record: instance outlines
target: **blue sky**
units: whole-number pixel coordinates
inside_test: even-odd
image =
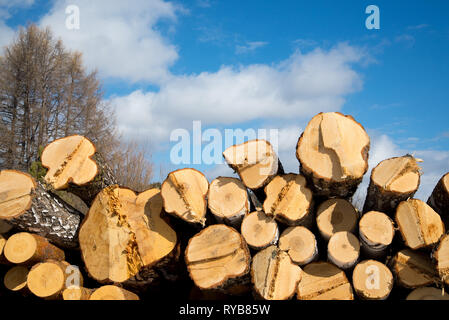
[[[203,128],[276,128],[280,130],[279,154],[289,171],[297,172],[298,166],[294,151],[295,143],[311,116],[321,111],[339,111],[350,114],[366,128],[371,138],[370,166],[386,158],[411,152],[424,159],[423,168],[424,174],[419,196],[425,199],[440,176],[449,170],[449,62],[449,1],[248,1],[231,1],[205,0],[166,2],[160,0],[120,2],[116,1],[58,0],[52,1],[30,0],[0,0],[0,45],[7,45],[19,26],[31,22],[52,28],[56,36],[61,37],[68,48],[82,51],[88,69],[97,68],[104,85],[105,97],[116,111],[118,124],[126,137],[151,143],[156,169],[156,181],[178,166],[170,164],[169,152],[174,143],[169,141],[170,132],[177,128],[192,129],[192,120],[201,120]],[[380,8],[380,30],[368,30],[365,26],[365,8],[372,3]],[[67,30],[65,7],[73,4],[80,8],[80,29]],[[194,166],[206,172],[210,179],[219,174],[233,174],[226,166]]]

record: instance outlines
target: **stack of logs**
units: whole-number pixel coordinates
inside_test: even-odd
[[[47,172],[41,182],[26,173],[13,170],[0,171],[0,262],[4,288],[0,289],[0,295],[17,294],[32,298],[78,300],[116,299],[134,300],[164,292],[186,292],[189,299],[226,299],[233,297],[278,300],[296,299],[300,300],[407,299],[449,299],[443,289],[449,282],[449,236],[444,234],[449,215],[449,173],[440,179],[427,202],[412,198],[420,185],[420,160],[410,155],[383,160],[372,171],[362,213],[352,205],[351,199],[367,170],[370,140],[363,127],[351,117],[336,113],[321,113],[313,117],[298,140],[296,155],[300,165],[300,173],[284,173],[282,165],[272,146],[266,140],[254,140],[230,147],[223,152],[224,159],[240,178],[218,177],[210,183],[202,173],[190,167],[170,172],[162,185],[139,193],[117,184],[111,170],[89,140],[78,135],[55,140],[43,150],[41,161]],[[60,189],[78,196],[90,208],[85,215],[57,196]]]

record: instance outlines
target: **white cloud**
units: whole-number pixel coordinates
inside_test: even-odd
[[[83,52],[84,60],[88,67],[98,69],[103,77],[114,77],[132,81],[149,81],[155,83],[159,83],[168,79],[170,75],[169,68],[179,57],[176,48],[165,40],[159,31],[157,24],[164,19],[175,20],[177,8],[171,3],[160,0],[135,0],[130,3],[126,1],[86,0],[75,1],[80,11],[80,29],[68,30],[65,23],[68,16],[65,12],[67,5],[73,5],[73,0],[57,0],[49,13],[40,20],[40,26],[51,26],[56,36],[61,37],[68,48]]]
[[[7,25],[6,21],[11,17],[11,11],[27,8],[34,4],[34,0],[0,0],[0,50],[5,46],[10,44],[13,39],[15,34],[15,30]]]
[[[241,54],[250,52],[262,47],[266,46],[268,43],[269,42],[259,41],[255,41],[251,42],[246,42],[246,44],[242,45],[237,45],[236,48],[236,53]]]

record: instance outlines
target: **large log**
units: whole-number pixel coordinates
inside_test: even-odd
[[[359,222],[359,237],[363,255],[373,259],[380,259],[385,257],[388,248],[392,243],[395,233],[394,224],[390,217],[381,212],[375,211],[370,211],[363,215]]]
[[[352,281],[357,296],[365,300],[386,300],[392,291],[394,282],[393,275],[387,266],[375,260],[366,260],[357,264],[353,270]]]
[[[368,153],[370,145],[370,140],[363,127],[350,116],[346,116],[340,113],[332,112],[328,113],[320,113],[314,117],[308,124],[298,141],[297,146],[296,155],[301,165],[300,169],[302,174],[306,177],[314,193],[319,196],[348,198],[353,195],[362,179],[368,168]]]
[[[249,247],[255,250],[261,250],[271,245],[275,245],[279,238],[279,230],[276,221],[272,218],[268,216],[262,211],[256,211],[247,215],[243,220],[241,227],[241,233]]]
[[[226,162],[239,176],[246,187],[252,190],[260,202],[264,202],[265,194],[263,189],[276,175],[284,173],[281,163],[275,151],[270,143],[265,140],[251,140],[241,144],[232,146],[228,148],[223,152],[223,156]]]
[[[138,281],[143,286],[153,282],[158,275],[157,269],[171,263],[164,260],[178,256],[173,254],[177,247],[177,235],[168,223],[161,217],[162,209],[162,202],[159,189],[150,189],[137,196],[132,190],[115,186],[110,186],[101,191],[95,199],[80,229],[79,241],[83,259],[89,274],[92,278],[102,283],[110,282],[123,283],[131,279],[134,286]]]
[[[266,214],[274,217],[280,222],[289,226],[293,226],[302,225],[307,227],[311,227],[313,223],[313,202],[311,190],[306,187],[306,179],[301,175],[291,174],[290,174],[276,176],[265,188],[266,199],[263,204],[263,210]]]
[[[410,155],[392,158],[382,161],[372,170],[367,195],[364,206],[363,212],[374,211],[378,211],[386,213],[390,215],[394,214],[395,210],[399,203],[412,197],[418,189],[420,181],[421,169],[418,164],[419,160]]]
[[[349,201],[342,199],[335,198],[327,200],[320,204],[317,210],[316,219],[317,227],[322,237],[325,241],[329,240],[331,236],[337,232],[343,231],[354,232],[357,225],[358,217],[358,213],[354,206]]]
[[[79,196],[89,207],[97,194],[106,187],[118,183],[111,168],[105,162],[103,157],[97,152],[93,143],[83,136],[77,135],[67,137],[55,140],[44,148],[41,158],[42,165],[48,169],[44,179],[51,189],[58,190],[65,190]]]
[[[78,229],[82,218],[82,214],[61,200],[55,195],[48,193],[42,185],[38,183],[29,175],[25,173],[13,170],[4,170],[0,172],[0,219],[4,219],[8,223],[21,230],[38,234],[48,239],[57,245],[64,248],[74,248],[78,247]]]
[[[435,211],[439,213],[447,223],[449,219],[449,171],[440,179],[431,194],[427,202]]]
[[[297,226],[295,227],[290,227],[284,230],[280,237],[279,242],[279,248],[284,251],[288,253],[293,263],[303,266],[308,264],[318,258],[318,248],[316,239],[314,234],[306,228],[302,226]]]

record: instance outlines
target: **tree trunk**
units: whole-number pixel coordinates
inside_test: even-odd
[[[351,285],[343,271],[332,264],[325,262],[313,262],[304,267],[302,279],[299,284],[297,290],[297,300],[354,300],[354,297]]]
[[[117,184],[117,181],[110,167],[105,163],[104,159],[100,154],[96,152],[95,146],[87,139],[79,135],[75,135],[55,140],[46,146],[42,153],[42,165],[48,169],[47,173],[44,179],[51,189],[58,190],[65,190],[78,196],[90,207],[94,198],[101,190],[111,185]]]
[[[168,173],[167,179],[163,183],[161,187],[161,194],[163,201],[165,211],[170,214],[185,221],[190,224],[204,227],[206,222],[207,203],[206,198],[209,187],[209,183],[203,174],[195,169],[185,168]]]
[[[107,285],[99,288],[94,291],[91,295],[89,300],[139,300],[138,296],[132,292],[124,289],[117,286],[111,285]]]
[[[372,170],[370,181],[364,206],[363,212],[374,211],[378,211],[386,213],[390,215],[394,214],[396,208],[400,202],[412,197],[419,188],[421,169],[417,163],[417,159],[410,155],[388,159],[381,162]]]
[[[387,299],[393,287],[394,281],[392,273],[386,265],[375,260],[366,260],[356,265],[353,271],[352,280],[354,290],[359,298],[366,300],[383,300]]]
[[[264,202],[265,194],[263,189],[276,175],[284,173],[282,166],[278,157],[270,143],[265,140],[252,140],[241,144],[232,146],[228,148],[223,152],[223,156],[226,162],[240,177],[240,178],[246,187],[252,190],[260,202]]]
[[[449,171],[439,180],[427,202],[427,204],[431,206],[436,212],[440,214],[442,218],[446,223],[449,227]]]
[[[50,195],[40,183],[36,183],[30,175],[22,172],[11,170],[4,170],[0,172],[0,193],[3,198],[0,204],[0,217],[19,230],[35,233],[46,238],[58,246],[65,248],[74,248],[78,247],[78,230],[82,216],[83,215],[54,195]]]
[[[242,236],[234,229],[226,225],[218,224],[206,228],[190,239],[185,252],[185,261],[191,278],[197,287],[203,290],[215,290],[231,294],[239,290],[238,287],[244,286],[248,286],[248,276],[250,268],[250,254],[246,243]]]
[[[401,202],[397,207],[395,220],[399,228],[399,230],[406,245],[415,250],[421,248],[431,247],[438,243],[439,240],[446,230],[440,216],[429,206],[423,201],[416,199],[411,199]]]
[[[256,297],[268,300],[288,300],[292,298],[301,279],[302,275],[302,271],[300,267],[292,262],[288,254],[275,246],[271,246],[255,254],[253,260],[251,270],[252,283],[253,283]]]
[[[257,212],[253,212],[247,215],[243,220],[241,227],[241,233],[249,247],[255,250],[261,250],[271,245],[276,245],[279,237],[279,230],[277,224],[272,217],[268,217],[262,210]]]
[[[362,179],[368,168],[368,153],[370,145],[370,140],[363,127],[350,116],[346,116],[340,113],[321,113],[313,117],[302,134],[298,141],[296,155],[301,165],[300,169],[302,174],[307,178],[309,185],[316,195],[326,197],[335,197],[348,198],[353,195]]]
[[[318,248],[316,239],[314,234],[306,228],[302,226],[298,226],[296,227],[290,227],[284,230],[280,237],[279,242],[279,248],[284,251],[288,253],[293,263],[303,266],[308,264],[318,258]]]
[[[316,219],[317,227],[322,238],[327,241],[336,233],[341,231],[354,232],[357,226],[358,218],[358,212],[350,202],[344,199],[333,198],[325,201],[318,206]]]
[[[363,215],[359,223],[359,237],[361,245],[362,253],[364,256],[374,259],[381,259],[385,257],[389,246],[391,245],[395,232],[393,221],[384,213],[375,211],[371,211]]]
[[[302,225],[307,227],[311,227],[313,223],[313,203],[311,190],[306,187],[306,180],[302,175],[290,174],[276,176],[265,188],[266,199],[263,204],[263,208],[265,213],[270,216],[274,216],[278,221],[289,226],[293,226]]]
[[[328,245],[328,257],[329,261],[333,263],[338,267],[344,270],[348,270],[354,267],[358,261],[360,254],[360,244],[358,238],[353,234],[349,232],[345,231],[341,231],[334,234],[330,239]]]

